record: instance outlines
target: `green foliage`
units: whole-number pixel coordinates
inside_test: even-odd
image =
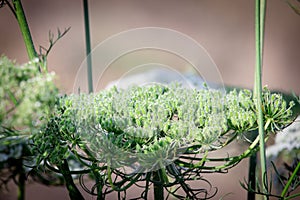
[[[41,46],[39,46],[39,57],[42,64],[41,64],[44,70],[47,70],[47,58],[50,52],[56,43],[64,36],[65,36],[70,29],[72,27],[68,27],[70,28],[66,28],[62,33],[61,31],[58,27],[57,32],[57,36],[55,37],[54,35],[50,30],[48,36],[49,41],[49,45],[48,48]]]

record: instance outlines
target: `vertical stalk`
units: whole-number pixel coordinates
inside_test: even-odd
[[[88,2],[87,0],[83,0],[84,10],[84,14],[85,30],[86,48],[87,67],[88,85],[88,89],[89,93],[93,92],[93,87],[92,70],[92,57],[90,53],[91,51],[90,33],[89,19],[89,15]]]
[[[17,168],[18,166],[18,170],[17,170],[19,174],[18,189],[18,200],[24,200],[25,198],[25,189],[26,175],[23,165],[23,160],[21,157],[19,160],[18,158],[17,164],[18,162]]]
[[[264,40],[265,24],[266,7],[266,1],[268,0],[261,0],[260,5],[260,38],[261,44],[260,46],[261,58],[263,64],[263,54]]]
[[[248,179],[249,185],[250,183],[250,188],[253,188],[251,189],[256,190],[256,180],[257,180],[256,176],[257,158],[257,153],[256,151],[250,156],[249,161]],[[248,139],[253,143],[256,138],[257,138],[258,134],[255,130],[255,132],[253,131]],[[250,200],[254,200],[255,198],[255,193],[248,190],[247,195],[247,199]],[[255,149],[258,145],[258,142],[255,146]]]
[[[25,15],[22,5],[21,0],[13,0],[13,3],[17,20],[23,37],[28,55],[29,59],[32,60],[38,57],[38,55],[34,47],[34,46],[31,35],[28,25]]]
[[[154,188],[154,200],[163,200],[164,198],[164,194],[163,181],[164,183],[162,176],[162,170],[160,169],[158,170],[153,172]]]
[[[255,20],[258,20],[255,22],[256,26],[255,24],[256,29],[255,30],[259,32],[259,36],[260,43],[259,47],[261,63],[263,63],[263,51],[264,37],[264,33],[265,25],[264,27],[265,20],[266,4],[266,0],[263,0],[259,2],[256,2],[256,7],[258,6],[260,8],[256,8],[256,12],[255,16],[260,18],[259,19],[255,18]],[[256,84],[257,86],[256,82],[258,77],[255,77],[259,75],[260,76],[259,74],[255,73],[254,94],[256,96],[257,91]],[[256,36],[257,38],[258,36],[258,35]]]
[[[261,185],[263,188],[263,192],[267,194],[267,186],[266,184],[268,183],[267,179],[266,160],[264,135],[264,122],[262,108],[262,66],[263,44],[264,26],[264,22],[265,10],[266,0],[256,0],[255,3],[255,27],[256,59],[255,82],[255,88],[256,102],[258,122],[259,138],[260,142],[259,144],[260,150],[261,172]],[[266,195],[264,198],[267,199]]]

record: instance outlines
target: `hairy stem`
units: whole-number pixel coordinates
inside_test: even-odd
[[[264,121],[262,109],[262,56],[264,28],[264,22],[265,10],[266,0],[256,0],[255,3],[255,34],[256,40],[255,38],[256,44],[256,61],[255,80],[256,102],[258,121],[259,138],[260,142],[259,144],[260,150],[261,173],[261,184],[263,187],[263,192],[266,193],[267,191],[267,186],[268,185],[264,184],[268,182],[267,179],[266,160],[264,135]],[[266,195],[264,198],[267,199]]]
[[[16,16],[21,32],[24,40],[28,56],[30,60],[32,60],[39,57],[36,51],[34,46],[29,28],[24,11],[22,5],[21,0],[13,0],[13,3]]]

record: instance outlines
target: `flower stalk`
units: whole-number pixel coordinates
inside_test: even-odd
[[[85,31],[86,49],[87,68],[88,84],[88,89],[89,93],[93,92],[93,86],[92,69],[92,57],[90,53],[91,51],[90,33],[89,18],[88,2],[87,0],[83,0],[84,9],[84,13]]]
[[[266,158],[265,148],[265,144],[264,137],[265,139],[264,126],[264,120],[262,108],[262,75],[263,47],[264,25],[265,12],[266,4],[266,0],[255,0],[255,29],[256,59],[255,82],[254,90],[255,92],[256,102],[257,112],[258,128],[260,143],[259,142],[260,152],[261,175],[261,185],[264,186],[263,191],[267,193],[267,184],[266,186],[267,181]],[[267,199],[266,195],[264,198]]]
[[[35,49],[33,42],[28,24],[26,18],[22,5],[21,0],[13,0],[13,3],[17,20],[23,37],[27,52],[29,59],[32,60],[39,57]]]

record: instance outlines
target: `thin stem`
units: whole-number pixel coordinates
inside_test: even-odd
[[[298,193],[293,195],[292,195],[288,197],[284,198],[284,200],[287,200],[295,198],[300,196],[300,193]]]
[[[97,193],[97,200],[99,200],[103,199],[103,195],[102,191],[103,185],[101,176],[99,172],[98,166],[97,165],[97,161],[95,157],[92,154],[88,148],[84,145],[85,146],[81,146],[82,150],[90,157],[93,162],[92,163],[92,167],[91,171],[95,177],[95,181],[97,186],[96,185]],[[74,153],[77,157],[80,162],[84,165],[86,165],[86,163],[82,162],[80,156],[81,155],[78,155],[76,151]]]
[[[149,171],[147,174],[146,172],[146,177],[145,182],[146,180],[145,187],[143,198],[146,200],[147,200],[148,196],[149,186],[150,184],[151,174]]]
[[[95,167],[98,165],[95,163],[92,164],[93,167],[92,172],[95,177],[95,181],[97,186],[97,200],[99,200],[103,199],[102,196],[102,189],[103,185],[101,176],[100,176],[99,172]]]
[[[16,18],[17,18],[16,12],[15,11],[13,7],[8,0],[3,1],[7,4],[11,11],[13,13]]]
[[[262,64],[263,62],[263,56],[264,32],[265,28],[264,24],[265,20],[266,4],[266,0],[263,0],[259,2],[261,3],[257,3],[257,5],[255,5],[260,7],[255,9],[258,9],[255,11],[260,13],[256,13],[256,17],[260,17],[256,19],[255,18],[256,22],[255,21],[256,30],[260,33],[256,33],[259,34],[260,46],[259,44],[260,58]],[[258,77],[256,76],[262,76],[259,74],[255,73],[255,79],[254,88],[253,92],[255,97],[257,95],[257,91],[256,84]],[[258,35],[255,36],[258,37]],[[262,65],[261,68],[262,70]],[[257,26],[258,24],[258,28]]]
[[[255,38],[256,44],[256,62],[255,79],[256,103],[258,119],[259,140],[260,140],[259,144],[260,150],[261,172],[261,185],[266,187],[263,187],[263,192],[266,193],[267,191],[267,187],[269,187],[265,184],[268,183],[267,179],[266,160],[264,134],[264,121],[262,109],[262,56],[263,38],[262,40],[264,33],[264,22],[265,10],[266,0],[256,0],[255,11],[256,9],[255,16],[255,32],[256,40]],[[266,180],[263,180],[265,176]],[[267,199],[266,195],[264,198]]]
[[[201,166],[200,165],[201,169],[206,170],[218,171],[229,168],[237,164],[243,159],[248,157],[257,151],[258,149],[257,147],[259,143],[259,136],[257,136],[255,140],[252,143],[247,150],[246,150],[240,155],[231,157],[223,158],[211,158],[207,157],[206,160],[206,162],[216,162],[225,161],[226,163],[222,165],[212,166]],[[181,160],[177,160],[174,162],[180,165],[184,164],[184,167],[196,168],[199,167],[199,166],[192,163],[188,163]],[[201,160],[204,158],[192,158],[195,160]],[[189,157],[182,156],[180,158],[186,159]],[[264,139],[267,140],[267,139],[268,138]]]
[[[33,43],[31,35],[26,18],[22,5],[21,0],[13,0],[14,9],[16,14],[17,20],[22,34],[25,44],[29,59],[32,60],[36,58],[38,58],[38,56]]]
[[[260,38],[261,44],[260,46],[261,58],[263,64],[263,59],[264,41],[265,24],[266,8],[266,0],[261,0],[260,9]]]
[[[186,194],[188,198],[189,199],[193,199],[193,197],[190,193],[190,189],[188,185],[186,184],[188,183],[185,183],[184,179],[180,173],[177,169],[175,165],[172,163],[168,168],[172,170],[173,173],[174,171],[174,174],[173,174],[176,179]]]
[[[86,48],[87,67],[88,85],[88,89],[89,93],[92,93],[93,91],[93,86],[92,69],[92,55],[90,54],[91,50],[90,34],[89,17],[88,1],[87,0],[83,0],[84,10],[84,14],[85,30]]]
[[[300,168],[300,163],[299,161],[296,167],[288,181],[283,190],[281,194],[281,197],[285,197],[285,196],[287,193],[290,186],[292,182],[296,176]]]
[[[139,174],[134,175],[130,177],[129,176],[127,180],[125,179],[124,179],[120,182],[124,182],[121,184],[114,184],[112,177],[113,173],[113,171],[110,166],[107,166],[107,175],[108,181],[110,185],[113,190],[118,192],[127,190],[130,187],[138,181],[138,180],[142,175],[141,173]],[[126,182],[128,181],[130,182],[126,185],[122,187],[116,186],[118,185],[122,185]]]

